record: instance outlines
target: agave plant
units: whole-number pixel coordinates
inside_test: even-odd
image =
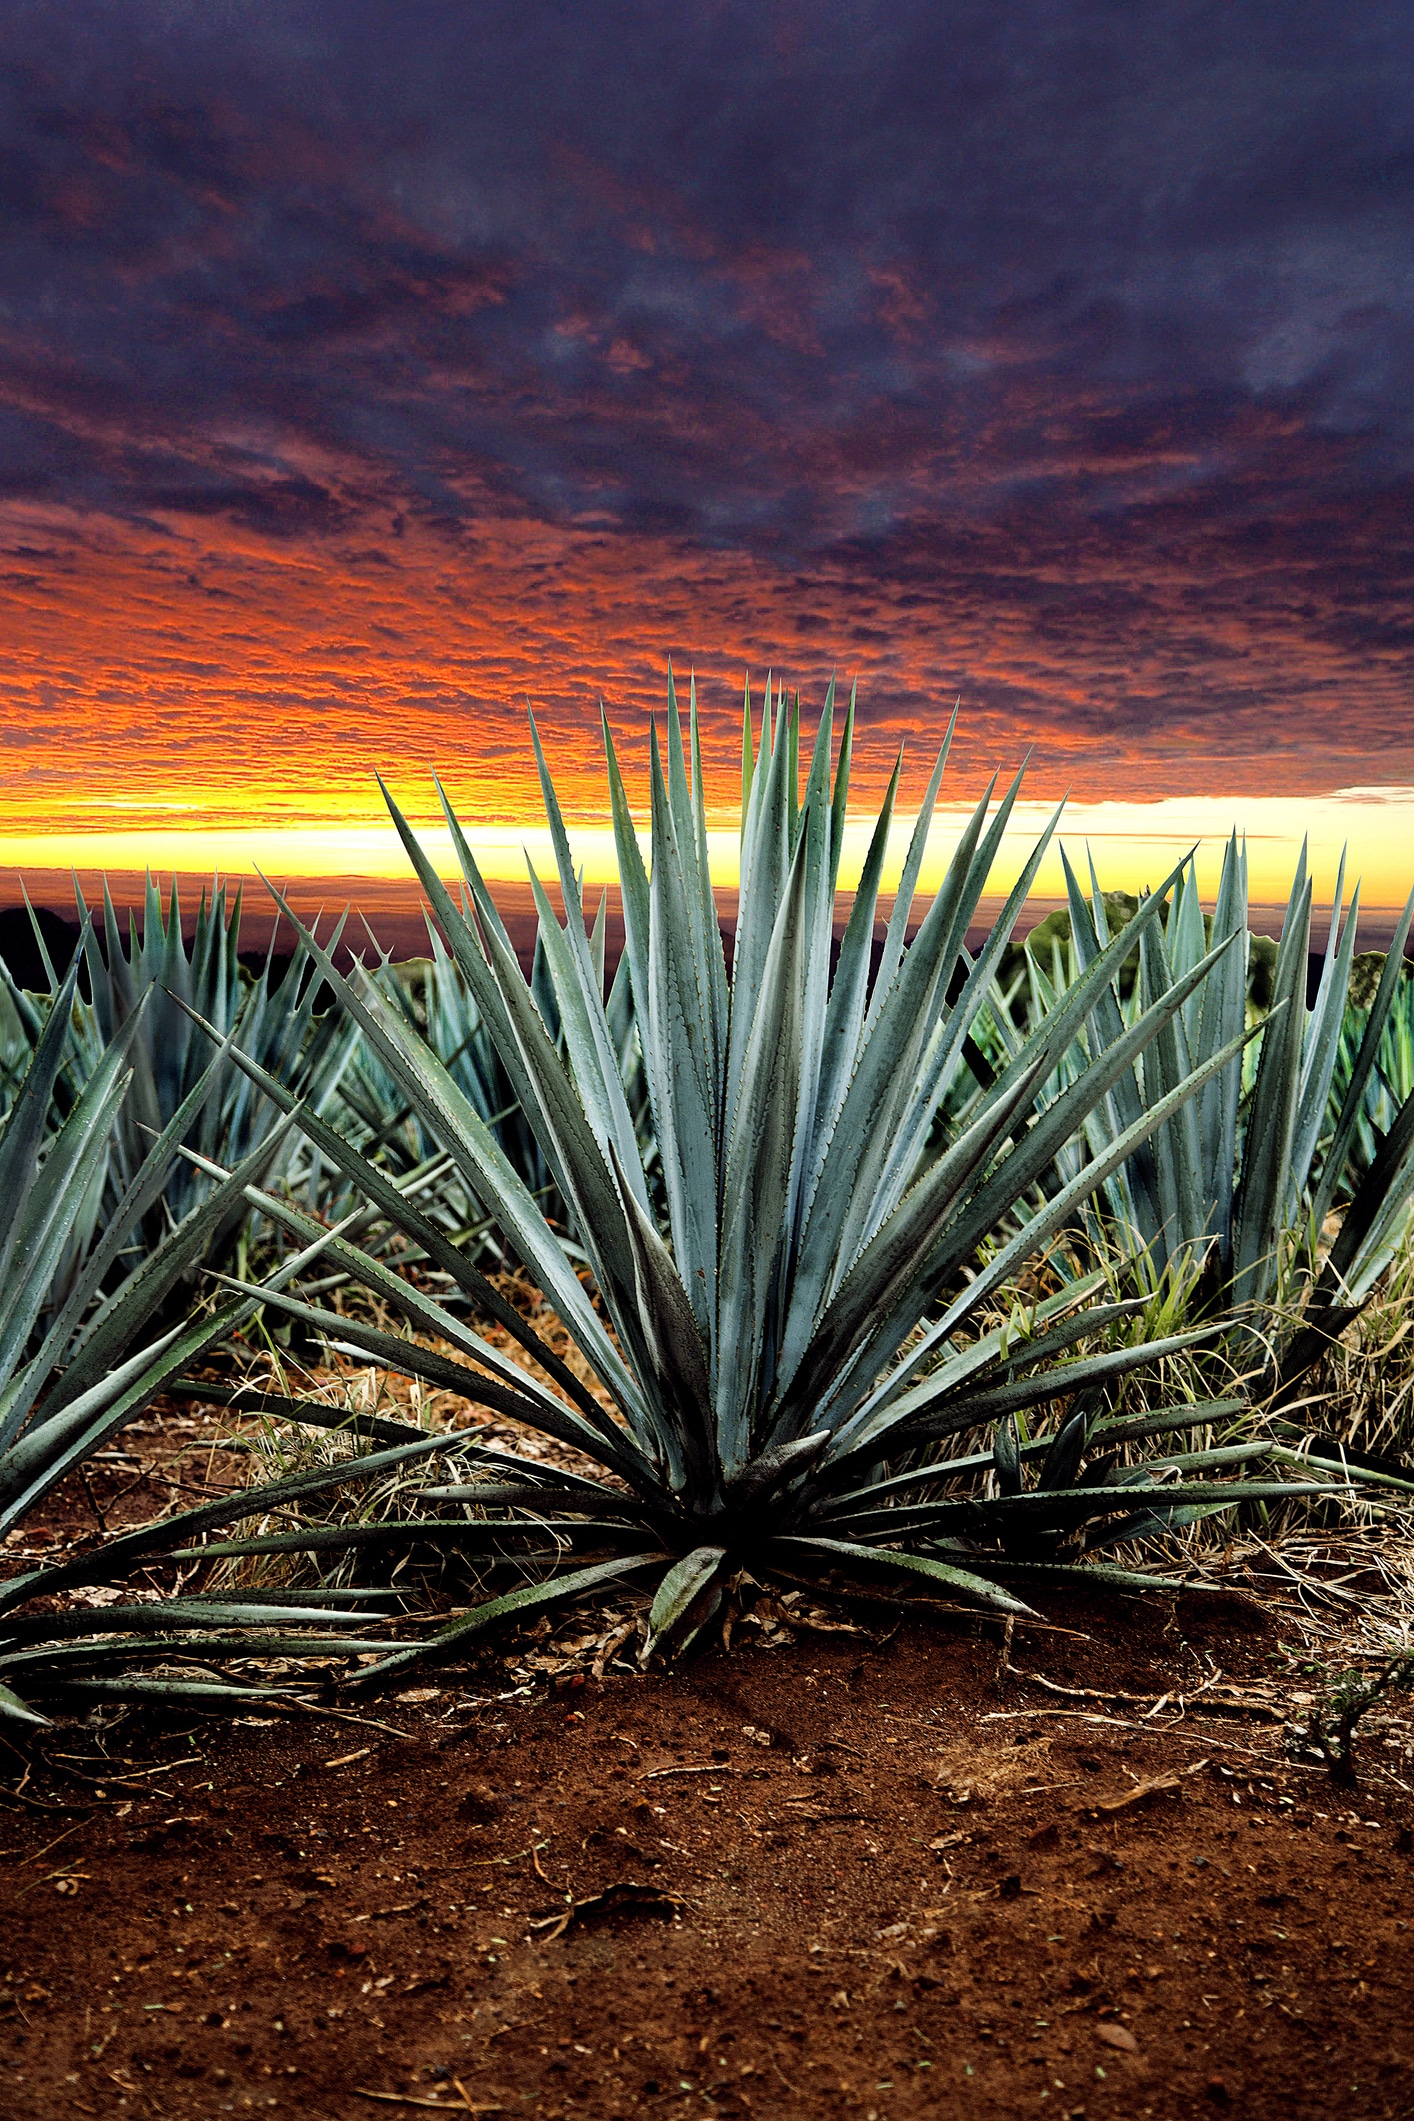
[[[134,1173],[101,1234],[83,1250],[60,1303],[53,1300],[57,1262],[74,1248],[74,1228],[89,1229],[88,1206],[105,1181],[111,1137],[131,1088],[134,1050],[142,1038],[147,1001],[141,997],[91,1069],[76,1101],[58,1126],[52,1124],[54,1090],[63,1064],[82,952],[59,983],[0,1137],[0,1535],[18,1528],[68,1472],[103,1446],[174,1377],[251,1310],[248,1304],[228,1303],[208,1318],[160,1331],[162,1308],[222,1220],[234,1210],[250,1213],[244,1190],[289,1129],[279,1120],[251,1158],[125,1273],[121,1271],[123,1237],[163,1195],[181,1146],[220,1084],[227,1048],[209,1059]],[[66,1624],[48,1615],[0,1639],[0,1718],[42,1722],[14,1689],[18,1669]],[[14,1607],[26,1602],[43,1570],[14,1577],[0,1589],[0,1603]],[[137,1606],[117,1624],[151,1629],[151,1607]]]
[[[1099,1199],[1108,1220],[1136,1254],[1160,1264],[1209,1255],[1209,1305],[1253,1316],[1274,1294],[1281,1264],[1297,1241],[1312,1258],[1328,1215],[1342,1207],[1342,1230],[1309,1325],[1338,1288],[1348,1308],[1368,1294],[1397,1244],[1414,1190],[1414,1105],[1379,1105],[1377,1059],[1386,1050],[1414,897],[1404,911],[1377,991],[1358,1028],[1348,1022],[1347,999],[1359,911],[1358,886],[1346,909],[1342,863],[1317,989],[1309,1008],[1305,996],[1313,895],[1303,849],[1283,925],[1254,1067],[1234,1055],[1192,1100],[1105,1180]],[[1206,935],[1193,861],[1182,866],[1167,927],[1151,924],[1140,945],[1138,979],[1127,1004],[1113,984],[1100,997],[1086,1032],[1063,1058],[1043,1091],[1043,1102],[1060,1097],[1087,1066],[1089,1050],[1168,992],[1216,945],[1230,945],[1222,962],[1085,1122],[1084,1135],[1060,1157],[1052,1183],[1066,1183],[1088,1156],[1104,1156],[1139,1113],[1232,1038],[1249,1010],[1244,951],[1248,943],[1246,857],[1235,836],[1226,850],[1210,937]],[[1052,952],[1051,969],[1031,964],[1030,1017],[1046,1022],[1109,944],[1106,903],[1092,869],[1089,901],[1066,861],[1072,949]],[[1007,1054],[1023,1047],[1003,997],[993,988],[992,1027]],[[1375,1114],[1386,1122],[1376,1151]]]
[[[691,779],[675,700],[651,759],[651,864],[640,851],[607,722],[604,729],[625,912],[626,952],[661,1169],[665,1228],[655,1212],[559,803],[534,736],[566,918],[561,925],[535,882],[559,1039],[547,1024],[454,814],[446,807],[468,899],[458,908],[391,799],[392,816],[588,1254],[590,1288],[466,1097],[368,976],[345,979],[317,955],[379,1059],[550,1298],[600,1385],[591,1392],[375,1165],[320,1120],[298,1117],[324,1156],[537,1365],[533,1375],[421,1288],[346,1239],[327,1240],[328,1259],[406,1316],[421,1341],[318,1309],[293,1292],[239,1286],[369,1362],[404,1371],[571,1445],[610,1479],[552,1474],[458,1437],[441,1441],[484,1477],[419,1494],[442,1512],[374,1529],[378,1539],[430,1538],[492,1555],[552,1530],[564,1551],[620,1549],[590,1574],[656,1568],[655,1639],[690,1636],[734,1570],[883,1569],[1004,1611],[1026,1610],[1006,1581],[1076,1567],[1086,1526],[1294,1491],[1290,1485],[1179,1479],[1169,1458],[1134,1480],[1084,1477],[1088,1411],[1056,1437],[1016,1438],[1018,1464],[1039,1454],[1053,1486],[975,1493],[1008,1442],[949,1461],[945,1441],[1101,1387],[1202,1337],[1195,1333],[1063,1359],[1128,1313],[1129,1304],[1091,1304],[1098,1277],[1036,1307],[1026,1334],[967,1332],[989,1298],[1098,1186],[1241,1052],[1243,1028],[1145,1110],[1038,1215],[1014,1229],[1012,1210],[1086,1118],[1200,989],[1224,951],[1208,953],[1107,1044],[1048,1111],[1032,1118],[1036,1093],[1158,911],[1152,899],[1108,946],[940,1150],[931,1145],[940,1098],[1050,838],[1053,818],[975,961],[964,943],[1020,786],[982,797],[912,942],[907,929],[948,745],[930,778],[872,982],[869,950],[899,775],[894,769],[832,979],[830,941],[850,763],[853,703],[832,781],[832,704],[826,702],[801,796],[798,715],[769,697],[759,751],[745,710],[739,918],[729,974],[709,874],[695,696],[691,707]],[[226,1554],[336,1543],[332,1526],[223,1545]],[[1016,1558],[1019,1526],[1060,1526],[1065,1559]],[[320,1235],[295,1209],[253,1189],[252,1199],[303,1242]],[[511,1602],[573,1592],[584,1571],[508,1594]],[[1150,1433],[1209,1419],[1209,1408],[1156,1416]],[[238,1056],[275,1101],[293,1108],[288,1090]],[[485,1606],[438,1640],[443,1651],[484,1620]],[[396,1651],[388,1672],[435,1646]]]
[[[389,1222],[535,1365],[516,1363],[424,1285],[253,1185],[247,1197],[293,1237],[406,1317],[419,1339],[308,1303],[293,1284],[234,1284],[235,1299],[267,1304],[371,1364],[400,1370],[574,1448],[591,1471],[549,1470],[476,1437],[377,1422],[372,1456],[303,1473],[118,1540],[101,1559],[109,1571],[160,1549],[209,1558],[424,1542],[519,1571],[518,1586],[359,1673],[371,1685],[426,1657],[449,1656],[489,1622],[638,1571],[653,1574],[652,1643],[682,1648],[706,1622],[733,1573],[877,1573],[1015,1615],[1027,1586],[1076,1576],[1125,1585],[1155,1580],[1081,1557],[1091,1528],[1169,1525],[1205,1508],[1312,1491],[1309,1484],[1229,1478],[1260,1446],[1156,1458],[1136,1470],[1085,1459],[1097,1436],[1116,1446],[1210,1421],[1213,1406],[1161,1408],[1137,1424],[1103,1414],[1103,1393],[1130,1372],[1194,1344],[1198,1331],[1106,1348],[1104,1338],[1135,1306],[1094,1301],[1098,1276],[1033,1306],[1024,1323],[974,1329],[984,1306],[1099,1185],[1240,1053],[1242,1031],[1174,1085],[1027,1223],[1012,1212],[1085,1119],[1201,987],[1223,950],[1208,954],[1116,1036],[1046,1111],[1034,1114],[1036,1093],[1158,911],[1149,900],[939,1149],[934,1139],[939,1100],[1055,826],[1053,818],[975,960],[964,943],[1020,787],[983,795],[912,941],[908,924],[948,744],[930,779],[872,980],[871,944],[899,769],[878,818],[833,977],[831,928],[848,785],[853,703],[832,780],[832,702],[827,702],[800,795],[798,714],[769,693],[759,749],[745,710],[739,913],[729,973],[709,873],[695,696],[689,773],[676,701],[651,756],[651,863],[643,861],[607,723],[604,729],[635,1012],[662,1178],[660,1228],[557,797],[534,736],[566,919],[535,883],[557,1028],[546,1022],[451,807],[446,807],[468,897],[457,907],[395,804],[391,813],[588,1257],[580,1270],[456,1082],[369,974],[342,977],[312,937],[305,942],[393,1080],[554,1304],[598,1384],[592,1391],[381,1169],[247,1056],[232,1056]],[[368,1526],[326,1523],[199,1545],[222,1520],[300,1508],[316,1490],[442,1454],[463,1477],[416,1491],[421,1514]],[[327,1428],[338,1416],[307,1401],[271,1409]],[[1058,1403],[1069,1409],[1057,1428],[1021,1424]],[[948,1441],[981,1433],[991,1444],[949,1458]],[[49,1587],[82,1580],[68,1564]]]
[[[103,1163],[54,1269],[53,1300],[62,1301],[83,1269],[99,1229],[109,1230],[156,1140],[210,1068],[210,1042],[191,1022],[193,1008],[224,1038],[228,1033],[266,1066],[297,1082],[316,1110],[329,1106],[358,1036],[337,1010],[314,1013],[320,983],[302,943],[278,983],[273,980],[275,937],[257,979],[246,982],[237,957],[241,899],[228,908],[224,886],[202,894],[190,948],[184,941],[176,881],[166,907],[149,875],[141,925],[133,915],[126,942],[105,884],[102,948],[81,892],[77,892],[82,927],[77,960],[87,994],[56,972],[36,922],[35,932],[51,988],[47,996],[20,990],[0,963],[9,1013],[32,1051],[58,1010],[71,1033],[53,1086],[58,1111],[73,1107],[121,1039],[127,1056],[128,1088],[108,1131]],[[282,1127],[276,1154],[273,1110],[243,1075],[229,1069],[195,1105],[181,1145],[191,1153],[169,1158],[165,1184],[155,1196],[147,1192],[141,1218],[122,1227],[125,1248],[151,1250],[210,1193],[213,1181],[201,1163],[242,1164],[265,1141],[272,1152],[263,1169],[267,1183],[282,1177],[299,1151],[300,1135]],[[250,1215],[244,1199],[228,1196],[226,1220],[208,1230],[204,1258],[228,1260]]]

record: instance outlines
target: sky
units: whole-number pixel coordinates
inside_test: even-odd
[[[669,661],[699,681],[713,812],[729,847],[742,683],[775,669],[814,711],[831,672],[858,685],[860,797],[878,795],[903,741],[906,808],[959,701],[950,802],[1028,758],[1029,823],[1062,794],[1122,884],[1168,863],[1176,840],[1246,824],[1278,895],[1306,830],[1327,879],[1343,838],[1385,905],[1414,879],[1414,9],[1178,0],[690,0],[5,0],[0,47],[0,871],[141,866],[377,875],[398,866],[372,775],[428,820],[434,766],[480,840],[513,870],[539,807],[524,718],[529,701],[588,852],[604,816],[597,705],[603,698],[638,777]]]

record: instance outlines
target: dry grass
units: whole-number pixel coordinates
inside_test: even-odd
[[[1391,1457],[1414,1457],[1414,1239],[1411,1235],[1394,1258],[1363,1311],[1303,1382],[1302,1409],[1306,1417],[1352,1448]]]

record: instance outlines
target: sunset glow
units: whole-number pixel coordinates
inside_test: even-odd
[[[1410,887],[1410,850],[1414,843],[1414,789],[1345,790],[1325,799],[1248,798],[1239,813],[1223,798],[1174,798],[1145,805],[1109,803],[1069,804],[1034,885],[1038,899],[1064,895],[1061,845],[1084,878],[1088,851],[1104,888],[1134,890],[1157,884],[1194,847],[1201,888],[1214,892],[1228,834],[1237,828],[1247,840],[1251,900],[1270,907],[1286,900],[1304,838],[1318,898],[1333,893],[1342,852],[1346,853],[1346,892],[1359,882],[1366,911],[1387,913],[1401,904]],[[0,836],[0,867],[25,878],[31,893],[58,903],[69,895],[59,862],[90,879],[105,873],[130,885],[147,864],[159,875],[176,874],[198,884],[216,873],[248,879],[344,881],[356,898],[360,881],[412,883],[411,866],[392,826],[293,829],[222,826],[197,830],[123,830],[66,837]],[[523,884],[529,863],[544,880],[554,876],[554,857],[547,830],[529,822],[521,826],[474,827],[468,837],[487,878]],[[1050,817],[1050,806],[1018,803],[991,880],[994,893],[1010,888]],[[611,882],[617,873],[612,832],[582,825],[571,832],[573,850],[590,886]],[[966,816],[950,805],[936,814],[921,878],[924,888],[936,888]],[[714,829],[708,834],[714,879],[729,891],[738,880],[736,831]],[[861,813],[847,832],[840,888],[854,888],[872,823]],[[423,825],[418,835],[443,878],[459,874],[449,832],[443,826]],[[895,887],[914,819],[900,815],[891,838],[884,889]]]
[[[728,874],[741,685],[780,672],[813,721],[830,675],[858,686],[857,802],[877,802],[902,742],[908,808],[955,701],[954,803],[1025,759],[1036,806],[1070,796],[1067,835],[1103,846],[1106,877],[1138,884],[1183,844],[1247,827],[1255,893],[1280,896],[1306,832],[1324,885],[1346,839],[1374,903],[1403,900],[1414,768],[1406,195],[1394,182],[1407,115],[1335,24],[1284,9],[1265,31],[1219,20],[1195,47],[1167,7],[1068,43],[1042,6],[1017,44],[980,18],[908,12],[868,33],[824,11],[804,38],[793,10],[641,11],[612,67],[587,20],[559,21],[552,66],[532,12],[486,8],[471,39],[448,12],[415,4],[394,51],[362,0],[349,0],[292,44],[264,8],[91,11],[16,7],[6,19],[7,266],[0,345],[0,864],[60,892],[66,868],[385,877],[400,873],[373,776],[430,825],[434,768],[497,875],[516,871],[540,805],[524,721],[530,703],[593,872],[605,861],[598,704],[605,702],[641,793],[648,717],[663,710],[667,664],[699,681],[710,786]]]

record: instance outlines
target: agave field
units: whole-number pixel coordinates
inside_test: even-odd
[[[684,714],[670,687],[641,834],[604,724],[625,947],[609,962],[606,903],[587,904],[550,772],[531,728],[555,858],[527,965],[448,805],[462,875],[451,888],[388,799],[428,913],[428,955],[405,965],[279,914],[294,956],[251,972],[238,959],[240,906],[214,887],[190,936],[153,888],[125,935],[108,898],[41,989],[0,992],[0,1731],[10,1756],[102,1789],[141,1786],[108,1749],[223,1728],[295,1771],[340,1775],[421,1716],[481,1735],[489,1764],[456,1800],[490,1853],[512,1798],[495,1748],[531,1740],[589,1809],[634,1760],[638,1813],[583,1836],[617,1836],[637,1868],[544,1866],[552,1829],[521,1852],[551,1903],[522,1940],[538,1975],[603,1923],[666,1918],[710,2053],[596,2077],[574,2111],[626,2112],[672,2093],[747,2112],[758,2067],[812,2112],[778,2007],[760,2058],[717,2056],[690,1881],[656,1874],[699,1846],[642,1778],[690,1776],[723,1836],[728,1777],[757,1857],[809,1822],[850,1834],[840,1890],[865,1905],[871,1863],[916,1910],[849,1949],[914,2000],[971,1993],[936,1970],[943,1903],[1074,1892],[1073,1865],[987,1878],[975,1809],[1083,1784],[1117,1744],[1130,1782],[1091,1812],[1142,1825],[1242,1766],[1252,1805],[1295,1817],[1294,1789],[1350,1787],[1403,1738],[1414,1472],[1414,1078],[1408,905],[1385,956],[1358,955],[1359,891],[1338,886],[1319,957],[1304,859],[1275,942],[1250,935],[1244,848],[1234,837],[1210,912],[1189,858],[1135,901],[1065,864],[1069,903],[1022,944],[1020,924],[1059,812],[989,928],[981,912],[1021,783],[986,789],[927,903],[917,890],[952,733],[935,762],[892,900],[880,899],[900,779],[896,766],[853,894],[839,893],[854,719],[827,698],[815,729],[771,686],[743,708],[739,902],[728,926],[713,895],[695,693]],[[482,2110],[450,2052],[389,2085],[390,2046],[371,2034],[349,2096]],[[926,2112],[937,2037],[921,2019],[875,2110]],[[574,1696],[624,1702],[592,1772],[574,1751]],[[891,1747],[924,1732],[928,1800],[881,1795]],[[206,1471],[154,1485],[151,1437],[197,1438]],[[1206,1758],[1159,1745],[1190,1702],[1224,1723]],[[1091,2059],[1051,2065],[1077,2113],[1115,2088]],[[1117,2002],[1087,2027],[1117,2071],[1141,2050]],[[814,1659],[792,1687],[759,1678],[761,1651],[796,1644]],[[752,1748],[790,1762],[803,1793],[768,1805]],[[203,2060],[182,2094],[163,2092],[191,2112],[240,2074]],[[437,1838],[403,1862],[425,1930]],[[1120,1975],[1077,1971],[1066,2009],[1096,2011]],[[489,1913],[464,1881],[445,1907],[445,1936]],[[286,1757],[300,1719],[322,1719],[321,1753]],[[1031,1643],[1090,1643],[1041,1676]],[[140,2112],[142,2052],[109,2079]],[[506,1972],[507,1939],[488,1930],[477,1964]],[[852,1755],[875,1776],[827,1804]],[[842,2031],[857,1982],[828,1973]],[[1294,1605],[1281,1627],[1259,1616],[1278,1585]],[[339,1979],[367,1954],[345,1924]],[[1074,1759],[1038,1719],[1074,1721]]]

